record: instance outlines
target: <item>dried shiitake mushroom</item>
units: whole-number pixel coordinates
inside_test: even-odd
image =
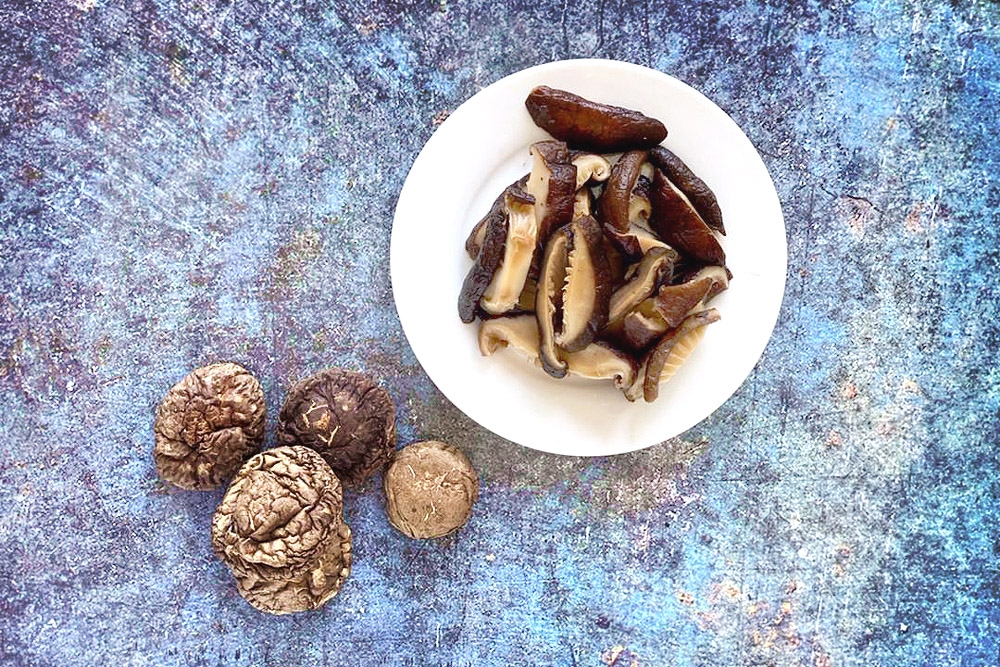
[[[259,382],[246,368],[234,363],[217,363],[195,369],[170,389],[157,409],[154,427],[155,437],[154,458],[158,473],[164,480],[184,489],[205,490],[217,488],[230,479],[245,460],[260,449],[265,427],[265,407],[263,390]]]
[[[236,577],[240,594],[257,609],[274,614],[294,613],[318,608],[335,595],[350,572],[352,557],[351,530],[343,521],[342,487],[336,476],[320,455],[312,449],[296,446],[267,450],[251,458],[239,471],[215,513],[212,523],[212,547]]]
[[[457,531],[470,519],[473,506],[478,497],[478,476],[468,459],[458,448],[439,441],[424,441],[409,445],[398,452],[385,474],[384,484],[387,516],[393,526],[407,536],[418,539],[442,537]]]
[[[389,393],[370,377],[362,373],[335,368],[331,368],[299,381],[290,390],[280,412],[277,439],[280,445],[303,445],[319,452],[344,484],[351,487],[359,485],[385,466],[394,450],[396,442],[395,406]]]
[[[335,596],[350,573],[352,562],[352,531],[346,523],[340,523],[335,536],[330,539],[326,547],[307,570],[289,579],[269,580],[252,574],[237,578],[238,590],[242,597],[258,610],[273,614],[286,614],[317,609]]]
[[[212,523],[212,548],[238,577],[253,576],[272,581],[288,580],[310,570],[317,559],[325,552],[343,520],[343,499],[340,481],[320,455],[306,446],[270,448],[254,456],[239,470],[216,511]]]

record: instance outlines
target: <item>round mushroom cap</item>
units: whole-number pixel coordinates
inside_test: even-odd
[[[408,446],[399,451],[386,472],[384,480],[387,518],[394,527],[407,536],[418,539],[442,537],[454,532],[464,525],[471,516],[472,508],[478,497],[478,477],[469,460],[458,448],[439,441],[423,441]]]
[[[396,443],[395,406],[388,392],[366,374],[335,368],[331,368],[299,381],[290,390],[280,412],[277,436],[279,444],[307,446],[319,452],[345,484],[352,487],[359,485],[383,468],[390,458]]]
[[[287,614],[318,609],[335,596],[350,573],[352,562],[352,533],[347,523],[340,523],[336,533],[309,568],[289,579],[277,580],[263,579],[253,574],[237,578],[238,591],[252,606],[261,611],[273,614]]]
[[[259,449],[263,439],[266,413],[263,390],[258,380],[245,367],[229,362],[213,364],[195,369],[171,388],[157,408],[154,426],[155,439],[154,460],[160,477],[182,489],[205,490],[218,488],[231,478],[243,462]]]
[[[289,580],[309,570],[334,540],[343,521],[342,487],[336,476],[319,454],[307,447],[279,447],[258,453],[242,467],[227,490],[212,519],[212,547],[238,578],[252,576],[269,581]]]

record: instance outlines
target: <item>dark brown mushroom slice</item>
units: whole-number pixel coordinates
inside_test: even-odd
[[[713,266],[704,268],[682,284],[663,286],[652,300],[652,308],[666,323],[668,327],[675,327],[699,305],[703,305],[720,292],[728,288],[728,276],[724,267]]]
[[[705,264],[725,266],[725,254],[717,239],[685,195],[660,170],[656,168],[651,192],[652,214],[650,220],[651,227],[662,240],[687,255]]]
[[[608,328],[613,329],[621,325],[626,315],[641,302],[653,295],[662,283],[669,281],[677,255],[675,251],[662,248],[651,248],[644,256],[636,268],[635,275],[611,295],[609,309]]]
[[[457,531],[469,521],[479,492],[479,478],[471,463],[464,453],[456,447],[440,441],[430,440],[410,444],[398,452],[384,477],[385,511],[391,525],[406,536],[416,539],[430,539],[444,537]]]
[[[264,393],[259,382],[249,370],[237,364],[226,362],[212,364],[193,370],[169,390],[157,409],[154,424],[155,442],[153,456],[157,471],[161,478],[183,489],[206,490],[220,487],[233,477],[244,461],[259,450],[264,437],[265,415]]]
[[[570,151],[571,162],[576,168],[576,186],[578,190],[584,186],[602,183],[609,178],[612,166],[608,159],[600,155],[583,151]]]
[[[458,311],[462,322],[471,323],[475,318],[481,299],[492,281],[504,258],[509,225],[503,198],[501,199],[499,209],[495,204],[489,216],[483,220],[487,223],[474,264],[470,269],[463,283],[458,302]]]
[[[480,307],[489,314],[498,315],[509,311],[515,307],[529,274],[535,253],[538,230],[535,202],[533,197],[515,186],[508,188],[505,194],[504,205],[507,222],[507,230],[502,260],[479,302]]]
[[[570,352],[581,350],[591,343],[607,323],[609,303],[612,289],[609,263],[604,250],[603,233],[599,224],[593,217],[586,216],[570,223],[572,242],[568,250],[565,278],[562,290],[562,304],[561,325],[556,332],[555,342],[563,350]]]
[[[529,151],[533,158],[532,169],[525,188],[526,192],[534,198],[535,206],[535,215],[538,227],[537,238],[537,245],[539,249],[543,248],[552,232],[572,220],[574,199],[577,190],[576,183],[576,166],[572,164],[569,151],[565,143],[558,141],[543,141],[532,144]]]
[[[652,185],[653,169],[652,165],[647,162],[642,168],[631,195],[628,208],[629,228],[637,226],[649,230],[649,221],[652,209],[649,193]]]
[[[597,217],[603,224],[611,226],[618,231],[624,233],[629,230],[629,206],[632,199],[634,190],[643,166],[648,161],[648,152],[643,150],[629,151],[621,156],[612,168],[611,172],[597,201]]]
[[[708,226],[722,234],[726,235],[721,211],[714,193],[703,180],[693,173],[687,165],[675,154],[661,145],[650,150],[651,159],[690,201]]]
[[[545,247],[536,297],[536,315],[539,333],[539,358],[543,368],[551,377],[560,378],[566,376],[567,364],[561,357],[556,342],[558,319],[563,303],[563,290],[566,280],[570,252],[572,245],[572,234],[568,225],[560,228],[551,235]]]
[[[556,138],[565,141],[575,148],[600,153],[612,153],[649,148],[658,144],[667,137],[667,129],[661,122],[634,110],[595,102],[569,92],[545,86],[539,86],[532,90],[526,99],[525,105],[535,124]]]
[[[613,246],[631,262],[638,262],[651,249],[655,247],[662,248],[671,252],[676,252],[671,246],[656,237],[652,232],[638,225],[631,225],[626,233],[620,232],[610,225],[604,224],[605,236]]]
[[[382,469],[390,459],[396,443],[395,406],[390,394],[373,378],[363,373],[337,368],[329,368],[299,381],[291,387],[279,414],[277,440],[280,445],[302,445],[318,451],[345,485],[355,488]]]
[[[645,360],[645,374],[643,378],[643,396],[647,402],[653,402],[658,396],[659,385],[669,379],[685,361],[700,341],[704,333],[704,327],[720,319],[719,311],[713,308],[695,313],[685,318],[679,326],[670,330],[656,345]]]
[[[527,174],[503,190],[494,201],[489,212],[474,226],[465,243],[465,248],[470,259],[474,260],[477,258],[480,248],[485,237],[488,223],[492,217],[504,215],[504,202],[507,189],[511,187],[518,187],[523,190],[527,182],[529,175]]]

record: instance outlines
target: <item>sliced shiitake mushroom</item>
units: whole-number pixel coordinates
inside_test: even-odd
[[[608,322],[608,329],[619,327],[627,314],[640,303],[651,296],[661,284],[669,281],[677,254],[674,250],[660,248],[650,248],[636,268],[635,275],[624,285],[614,292],[610,298]]]
[[[648,152],[643,150],[629,152],[622,155],[612,168],[611,173],[597,202],[597,216],[605,225],[609,225],[618,231],[624,233],[629,229],[629,206],[632,199],[634,190],[643,166],[648,160]]]
[[[687,197],[660,170],[656,168],[650,196],[652,205],[650,224],[658,236],[665,242],[700,262],[721,266],[725,264],[725,253],[716,238]]]
[[[657,344],[647,356],[644,364],[645,372],[642,381],[643,396],[647,402],[653,402],[658,396],[659,385],[670,378],[684,362],[700,341],[704,334],[704,327],[720,319],[719,311],[713,308],[690,315],[677,327],[668,332]]]
[[[715,195],[705,182],[692,172],[688,166],[676,155],[662,146],[658,146],[650,151],[650,158],[690,201],[709,227],[725,235],[722,214]]]
[[[603,234],[597,221],[588,215],[556,230],[545,249],[536,301],[536,311],[540,333],[540,357],[544,369],[555,377],[564,377],[566,368],[562,353],[581,350],[591,343],[607,321],[611,287],[611,271],[605,251]]]
[[[702,269],[683,284],[663,286],[652,300],[652,308],[666,323],[668,327],[675,327],[695,309],[706,304],[720,292],[728,288],[728,275],[725,267],[709,266]]]
[[[593,195],[588,187],[582,187],[578,189],[574,198],[574,206],[572,219],[575,220],[592,214]]]
[[[531,314],[511,317],[502,317],[483,321],[480,326],[478,341],[481,354],[488,357],[501,348],[511,347],[534,366],[541,366],[538,321]],[[563,358],[566,363],[568,373],[590,379],[611,379],[617,388],[630,387],[635,381],[638,365],[629,355],[604,342],[595,342],[576,352],[564,353]]]
[[[572,352],[582,349],[594,340],[597,333],[606,325],[611,292],[610,268],[604,249],[603,234],[597,221],[589,215],[571,222],[572,245],[568,254],[562,298],[561,324],[556,334],[556,343],[565,351]]]
[[[563,291],[567,277],[567,269],[572,242],[572,234],[568,225],[558,229],[551,235],[545,248],[535,301],[537,322],[539,333],[539,359],[544,370],[550,375],[557,378],[564,377],[567,371],[567,363],[562,359],[556,343],[557,323],[563,301]]]
[[[575,148],[601,153],[612,153],[655,146],[665,139],[668,131],[661,122],[633,110],[594,102],[569,92],[540,85],[532,90],[524,103],[536,125],[550,133],[553,137],[567,142]]]
[[[518,187],[523,191],[530,174],[526,174],[520,179],[503,190],[494,201],[489,212],[474,226],[466,240],[465,245],[466,251],[472,261],[476,259],[486,234],[487,227],[491,218],[505,215],[504,204],[506,194],[509,187]]]
[[[624,317],[620,337],[627,347],[634,350],[643,350],[672,328],[677,326],[687,317],[706,308],[706,304],[720,292],[728,288],[728,273],[724,267],[713,266],[702,269],[682,284],[661,286],[656,295],[645,299]]]
[[[536,218],[538,223],[538,233],[537,240],[538,248],[543,248],[552,231],[572,220],[574,200],[577,189],[577,168],[571,161],[570,154],[566,144],[560,141],[544,141],[533,143],[529,150],[533,158],[532,169],[525,189],[528,194],[534,197]]]
[[[506,189],[504,206],[508,226],[502,260],[480,300],[480,307],[489,314],[502,314],[514,308],[523,289],[534,256],[538,231],[534,198],[515,186]]]
[[[458,307],[460,317],[463,323],[470,323],[475,319],[476,311],[484,294],[490,285],[504,258],[509,225],[503,198],[498,198],[499,206],[495,203],[487,217],[483,219],[485,225],[475,260],[466,277],[459,296]]]
[[[576,186],[578,190],[586,185],[601,183],[607,180],[611,173],[612,165],[604,156],[581,151],[571,151],[571,162],[577,167],[576,180]]]

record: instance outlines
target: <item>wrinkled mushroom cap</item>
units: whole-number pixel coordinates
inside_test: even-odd
[[[237,579],[238,591],[252,606],[261,611],[273,614],[289,614],[317,609],[335,596],[350,573],[352,562],[352,534],[348,524],[342,523],[312,565],[300,574],[285,580],[267,580],[251,574]]]
[[[214,489],[222,485],[232,477],[244,460],[260,449],[264,431],[265,413],[264,395],[259,381],[246,369],[236,363],[217,363],[195,369],[170,389],[157,409],[154,427],[155,438],[154,459],[160,477],[180,488],[198,490]]]
[[[280,445],[299,445],[309,447],[319,452],[346,486],[357,486],[383,468],[390,458],[396,444],[395,407],[389,393],[367,374],[332,368],[304,379],[291,388],[280,412],[277,439]]]
[[[240,470],[227,491],[212,520],[212,547],[237,577],[255,577],[269,581],[288,580],[310,569],[318,557],[324,552],[343,521],[342,487],[336,476],[320,455],[312,449],[297,446],[269,449],[251,458]]]
[[[395,528],[409,537],[418,539],[442,537],[456,531],[467,522],[471,515],[473,505],[478,497],[478,477],[467,457],[457,448],[439,441],[425,441],[412,444],[399,451],[386,473],[384,481],[387,518]]]

